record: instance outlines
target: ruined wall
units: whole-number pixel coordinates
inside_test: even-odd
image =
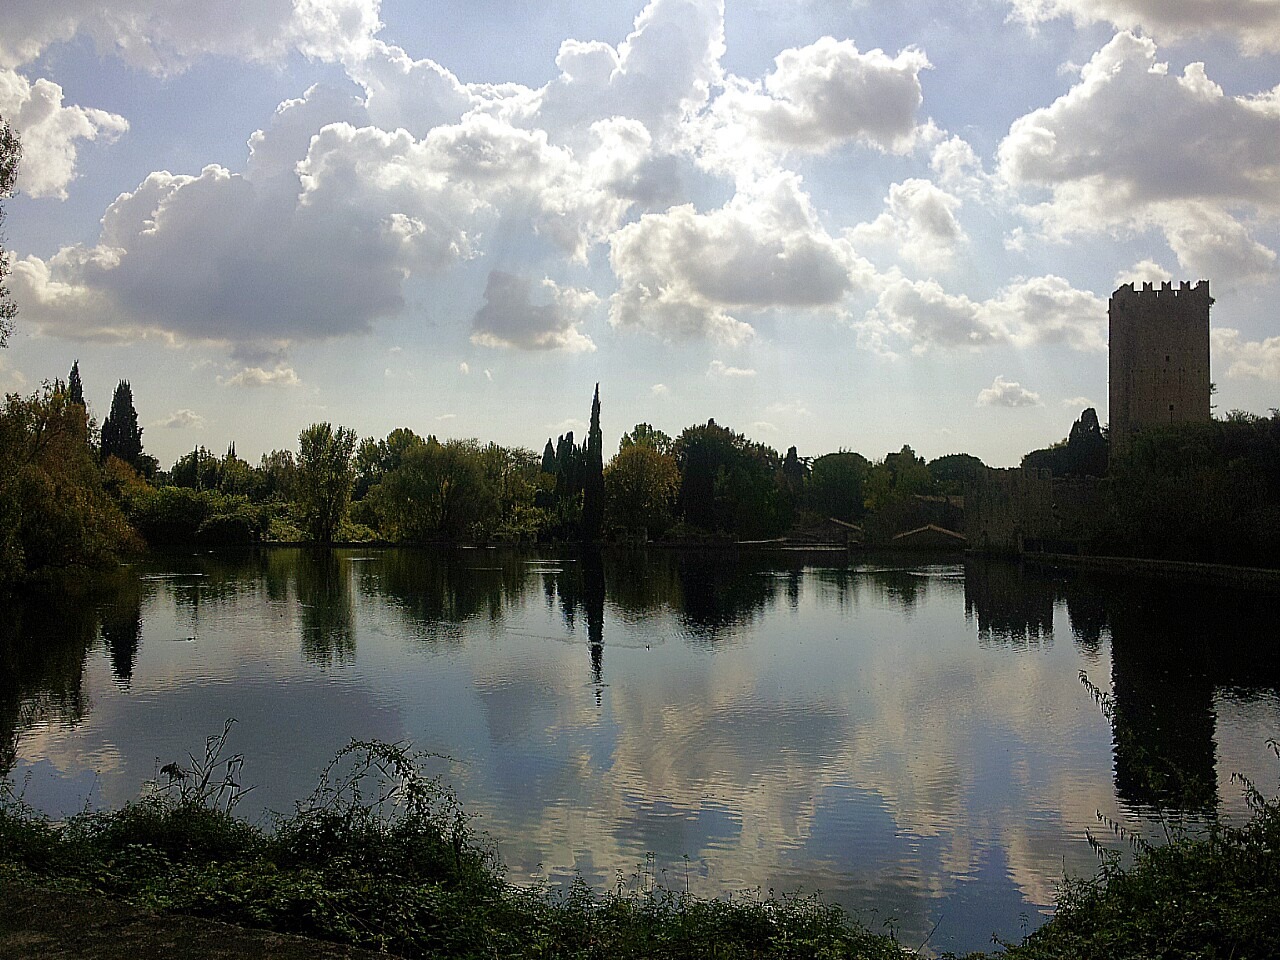
[[[1097,479],[1054,479],[1048,470],[1029,468],[989,469],[980,479],[965,488],[965,531],[971,550],[993,554],[1019,554],[1025,551],[1082,552],[1095,540],[1102,515],[1102,504]]]
[[[1135,432],[1155,426],[1210,420],[1209,341],[1209,309],[1212,303],[1207,279],[1193,286],[1184,280],[1177,289],[1166,281],[1156,290],[1150,282],[1137,291],[1132,283],[1120,286],[1109,301],[1109,431],[1112,453],[1123,452]]]

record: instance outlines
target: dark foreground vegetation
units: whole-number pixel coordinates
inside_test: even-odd
[[[821,898],[744,895],[706,901],[641,870],[600,894],[579,881],[566,890],[510,885],[490,841],[473,829],[457,800],[439,781],[421,775],[413,757],[397,745],[353,742],[326,770],[314,795],[265,831],[236,818],[239,760],[218,758],[226,732],[187,766],[167,765],[143,799],[114,812],[87,812],[58,823],[45,820],[10,795],[0,806],[0,878],[119,898],[155,911],[196,916],[369,948],[405,957],[744,958],[889,958],[915,954],[889,935],[873,932]],[[1280,805],[1251,790],[1253,817],[1242,827],[1214,823],[1196,835],[1176,831],[1160,846],[1138,842],[1136,860],[1127,868],[1108,850],[1097,877],[1064,881],[1055,917],[1019,944],[1004,944],[999,955],[1028,960],[1047,958],[1257,958],[1274,956],[1280,920]]]
[[[707,901],[658,885],[641,873],[600,895],[580,881],[566,891],[511,886],[489,841],[473,830],[457,801],[438,781],[423,777],[404,749],[382,743],[354,743],[327,769],[315,794],[266,832],[235,818],[237,760],[222,764],[213,745],[205,759],[183,769],[167,767],[160,772],[165,786],[119,811],[82,814],[61,823],[48,822],[12,800],[0,807],[0,872],[126,899],[146,907],[363,946],[407,957],[756,958],[779,957],[893,958],[901,954],[892,938],[868,932],[835,907],[815,898],[761,898],[750,895]]]

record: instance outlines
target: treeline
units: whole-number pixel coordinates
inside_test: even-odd
[[[1097,479],[1093,515],[1089,520],[1090,533],[1080,547],[1088,553],[1186,561],[1272,567],[1279,562],[1273,545],[1280,539],[1280,410],[1273,409],[1267,417],[1232,409],[1220,419],[1148,429],[1134,435],[1123,455],[1111,456],[1109,438],[1092,409],[1086,409],[1063,442],[1025,455],[1022,466],[1048,470],[1057,478]]]
[[[54,381],[30,397],[8,396],[0,413],[0,458],[10,466],[0,479],[0,518],[4,521],[0,579],[8,582],[59,569],[101,563],[144,542],[149,545],[229,546],[262,542],[642,542],[655,539],[700,542],[771,539],[836,521],[894,533],[919,517],[923,501],[961,494],[965,480],[984,468],[978,459],[960,453],[927,462],[907,446],[875,462],[846,450],[813,458],[801,457],[793,446],[784,455],[711,420],[687,427],[674,438],[644,422],[627,431],[606,463],[597,386],[585,442],[570,433],[547,441],[542,453],[475,440],[442,439],[400,427],[383,438],[359,438],[350,428],[317,422],[300,433],[297,449],[272,450],[253,465],[237,455],[234,443],[221,456],[199,445],[165,470],[145,452],[129,382],[119,382],[107,417],[99,427],[86,408],[78,363],[65,381]]]

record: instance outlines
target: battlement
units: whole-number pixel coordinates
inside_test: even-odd
[[[1209,344],[1210,307],[1213,303],[1207,279],[1193,284],[1184,280],[1176,287],[1169,282],[1120,285],[1109,302],[1109,406],[1111,447],[1113,454],[1124,451],[1135,433],[1151,428],[1210,419]]]
[[[1207,301],[1211,306],[1213,301],[1209,294],[1209,281],[1200,279],[1193,287],[1190,281],[1183,280],[1176,289],[1169,281],[1163,281],[1157,289],[1152,282],[1144,282],[1140,290],[1131,282],[1120,286],[1114,293],[1111,299],[1123,303],[1128,301],[1147,302],[1184,298],[1192,299],[1198,302]]]

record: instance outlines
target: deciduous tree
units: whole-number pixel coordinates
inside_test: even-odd
[[[356,443],[356,435],[351,429],[339,426],[335,428],[327,422],[313,424],[302,431],[299,438],[300,446],[297,465],[295,494],[304,529],[311,540],[322,543],[332,543],[349,507],[354,477],[352,459]]]

